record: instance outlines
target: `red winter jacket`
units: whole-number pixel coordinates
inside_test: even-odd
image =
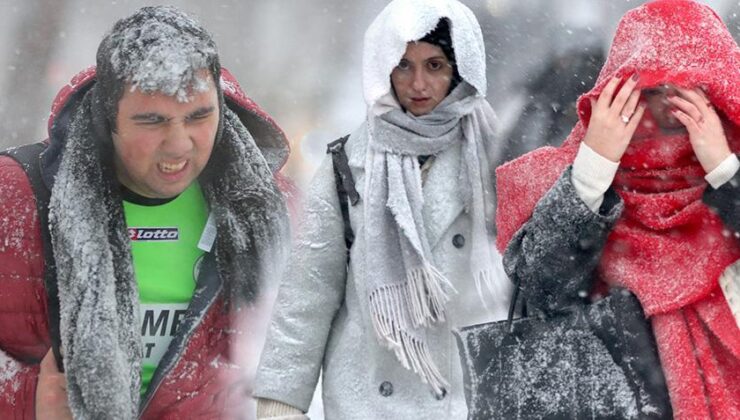
[[[40,361],[50,348],[49,311],[44,283],[44,261],[41,234],[33,191],[25,172],[16,161],[6,156],[0,156],[0,419],[33,419],[36,387]],[[173,345],[180,346],[174,357],[163,359],[148,392],[142,399],[141,419],[221,418],[244,417],[250,403],[250,391],[246,373],[231,350],[237,346],[243,346],[251,331],[249,316],[250,310],[225,311],[221,288],[202,298],[200,320],[186,330],[184,339],[173,338]],[[274,121],[256,104],[245,95],[232,75],[224,68],[221,82],[227,106],[236,112],[276,171],[285,163],[289,151],[286,137]],[[54,144],[53,127],[68,123],[71,112],[69,105],[95,82],[95,68],[91,67],[79,74],[59,92],[53,104],[49,123],[50,143]],[[291,182],[275,172],[278,185],[292,203],[296,190]]]

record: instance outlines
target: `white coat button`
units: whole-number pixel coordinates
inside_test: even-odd
[[[383,381],[385,382],[382,382],[379,388],[379,392],[382,396],[387,397],[393,394],[393,387],[392,383],[388,381]]]

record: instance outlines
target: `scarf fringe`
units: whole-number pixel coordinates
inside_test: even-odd
[[[434,362],[425,342],[411,336],[406,331],[395,327],[395,323],[383,317],[377,313],[373,313],[373,323],[376,333],[381,332],[382,338],[382,342],[385,346],[393,351],[396,357],[405,369],[411,370],[415,373],[419,375],[423,382],[429,384],[432,388],[436,395],[444,395],[449,384],[442,375]],[[380,331],[388,331],[385,333]]]
[[[449,281],[435,267],[427,266],[408,271],[406,277],[406,283],[381,286],[371,293],[370,302],[373,313],[388,321],[388,325],[379,326],[375,329],[386,337],[390,335],[390,323],[395,323],[403,329],[408,328],[408,319],[414,328],[421,326],[427,327],[432,323],[445,321],[445,304],[451,299],[445,288],[456,293],[456,291]]]
[[[443,395],[449,385],[443,377],[434,363],[426,345],[422,340],[412,337],[408,332],[410,322],[415,329],[420,326],[427,327],[433,323],[445,321],[445,305],[450,299],[444,285],[452,291],[456,291],[446,278],[432,266],[407,271],[406,281],[402,284],[385,285],[372,292],[370,298],[373,326],[376,333],[384,344],[393,351],[404,368],[411,370],[420,376],[424,382],[429,384],[437,395]]]

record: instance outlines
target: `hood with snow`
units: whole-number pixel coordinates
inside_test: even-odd
[[[457,0],[396,0],[390,3],[376,18],[365,33],[363,55],[363,88],[365,101],[369,109],[376,115],[395,108],[400,108],[392,92],[390,75],[405,53],[408,42],[420,40],[436,28],[440,19],[444,18],[449,21],[456,66],[460,77],[474,87],[478,95],[485,96],[487,83],[486,78],[486,59],[482,34],[479,24],[471,10]]]

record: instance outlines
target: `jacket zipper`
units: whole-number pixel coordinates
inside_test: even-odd
[[[147,393],[148,395],[147,399],[139,411],[139,418],[140,420],[153,399],[159,388],[172,370],[181,360],[182,353],[184,352],[190,339],[195,332],[202,324],[202,322],[206,315],[221,292],[223,286],[219,286],[218,290],[213,295],[202,312],[202,316],[198,322],[184,337],[184,345],[180,346],[174,358],[174,362],[169,367],[163,374],[153,389],[150,388]]]

